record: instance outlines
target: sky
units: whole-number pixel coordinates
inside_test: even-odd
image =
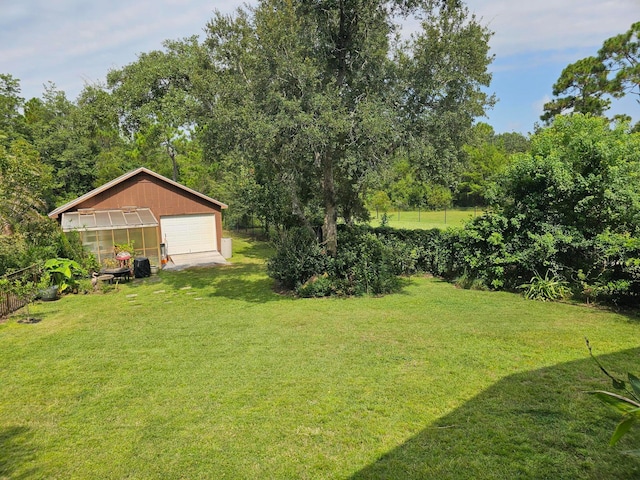
[[[214,10],[229,14],[246,2],[239,0],[20,0],[0,0],[0,73],[9,74],[20,81],[22,98],[41,97],[45,84],[51,82],[71,100],[75,100],[85,84],[103,84],[109,70],[121,68],[135,61],[140,53],[161,49],[163,40],[174,40],[197,35],[203,40],[205,24],[212,18]],[[640,0],[466,0],[467,6],[494,34],[490,42],[491,53],[496,56],[490,68],[494,78],[488,92],[496,95],[498,102],[485,118],[479,119],[492,125],[497,133],[516,131],[525,134],[532,132],[542,113],[542,105],[551,98],[553,85],[567,65],[597,52],[607,38],[627,31],[633,22],[640,20]],[[614,102],[609,114],[625,113],[640,121],[640,105],[633,97]]]

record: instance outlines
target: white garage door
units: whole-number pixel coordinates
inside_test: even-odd
[[[215,214],[199,214],[197,215],[165,216],[160,218],[162,240],[167,246],[168,254],[173,255],[202,252],[217,250],[216,234],[215,227]]]

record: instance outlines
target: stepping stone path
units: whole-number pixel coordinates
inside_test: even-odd
[[[132,305],[139,305],[132,302],[136,301],[134,299],[139,295],[137,294],[129,294],[125,296],[127,297]],[[153,291],[154,294],[162,294],[166,293],[166,289],[163,289],[159,290]],[[181,287],[180,290],[191,290],[193,286],[184,286],[186,287]],[[197,295],[197,293],[195,292],[186,292],[186,295]],[[203,300],[203,297],[195,297],[192,299],[197,300]],[[170,300],[166,300],[165,303],[174,303]]]

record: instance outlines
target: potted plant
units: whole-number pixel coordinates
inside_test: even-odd
[[[68,290],[76,290],[78,285],[77,277],[81,276],[83,273],[83,269],[78,263],[73,260],[62,258],[54,258],[46,261],[44,265],[44,276],[48,278],[51,286],[57,286],[57,292],[62,293]]]
[[[51,285],[51,277],[47,274],[43,274],[40,280],[37,284],[37,295],[41,300],[46,301],[52,301],[58,299],[58,285]]]

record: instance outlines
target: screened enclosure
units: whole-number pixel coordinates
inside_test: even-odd
[[[159,223],[149,208],[126,208],[116,210],[98,210],[86,209],[73,212],[63,213],[61,225],[64,232],[78,232],[84,246],[95,255],[100,263],[105,259],[114,258],[114,244],[132,244],[134,248],[133,257],[147,257],[151,265],[160,265]]]

